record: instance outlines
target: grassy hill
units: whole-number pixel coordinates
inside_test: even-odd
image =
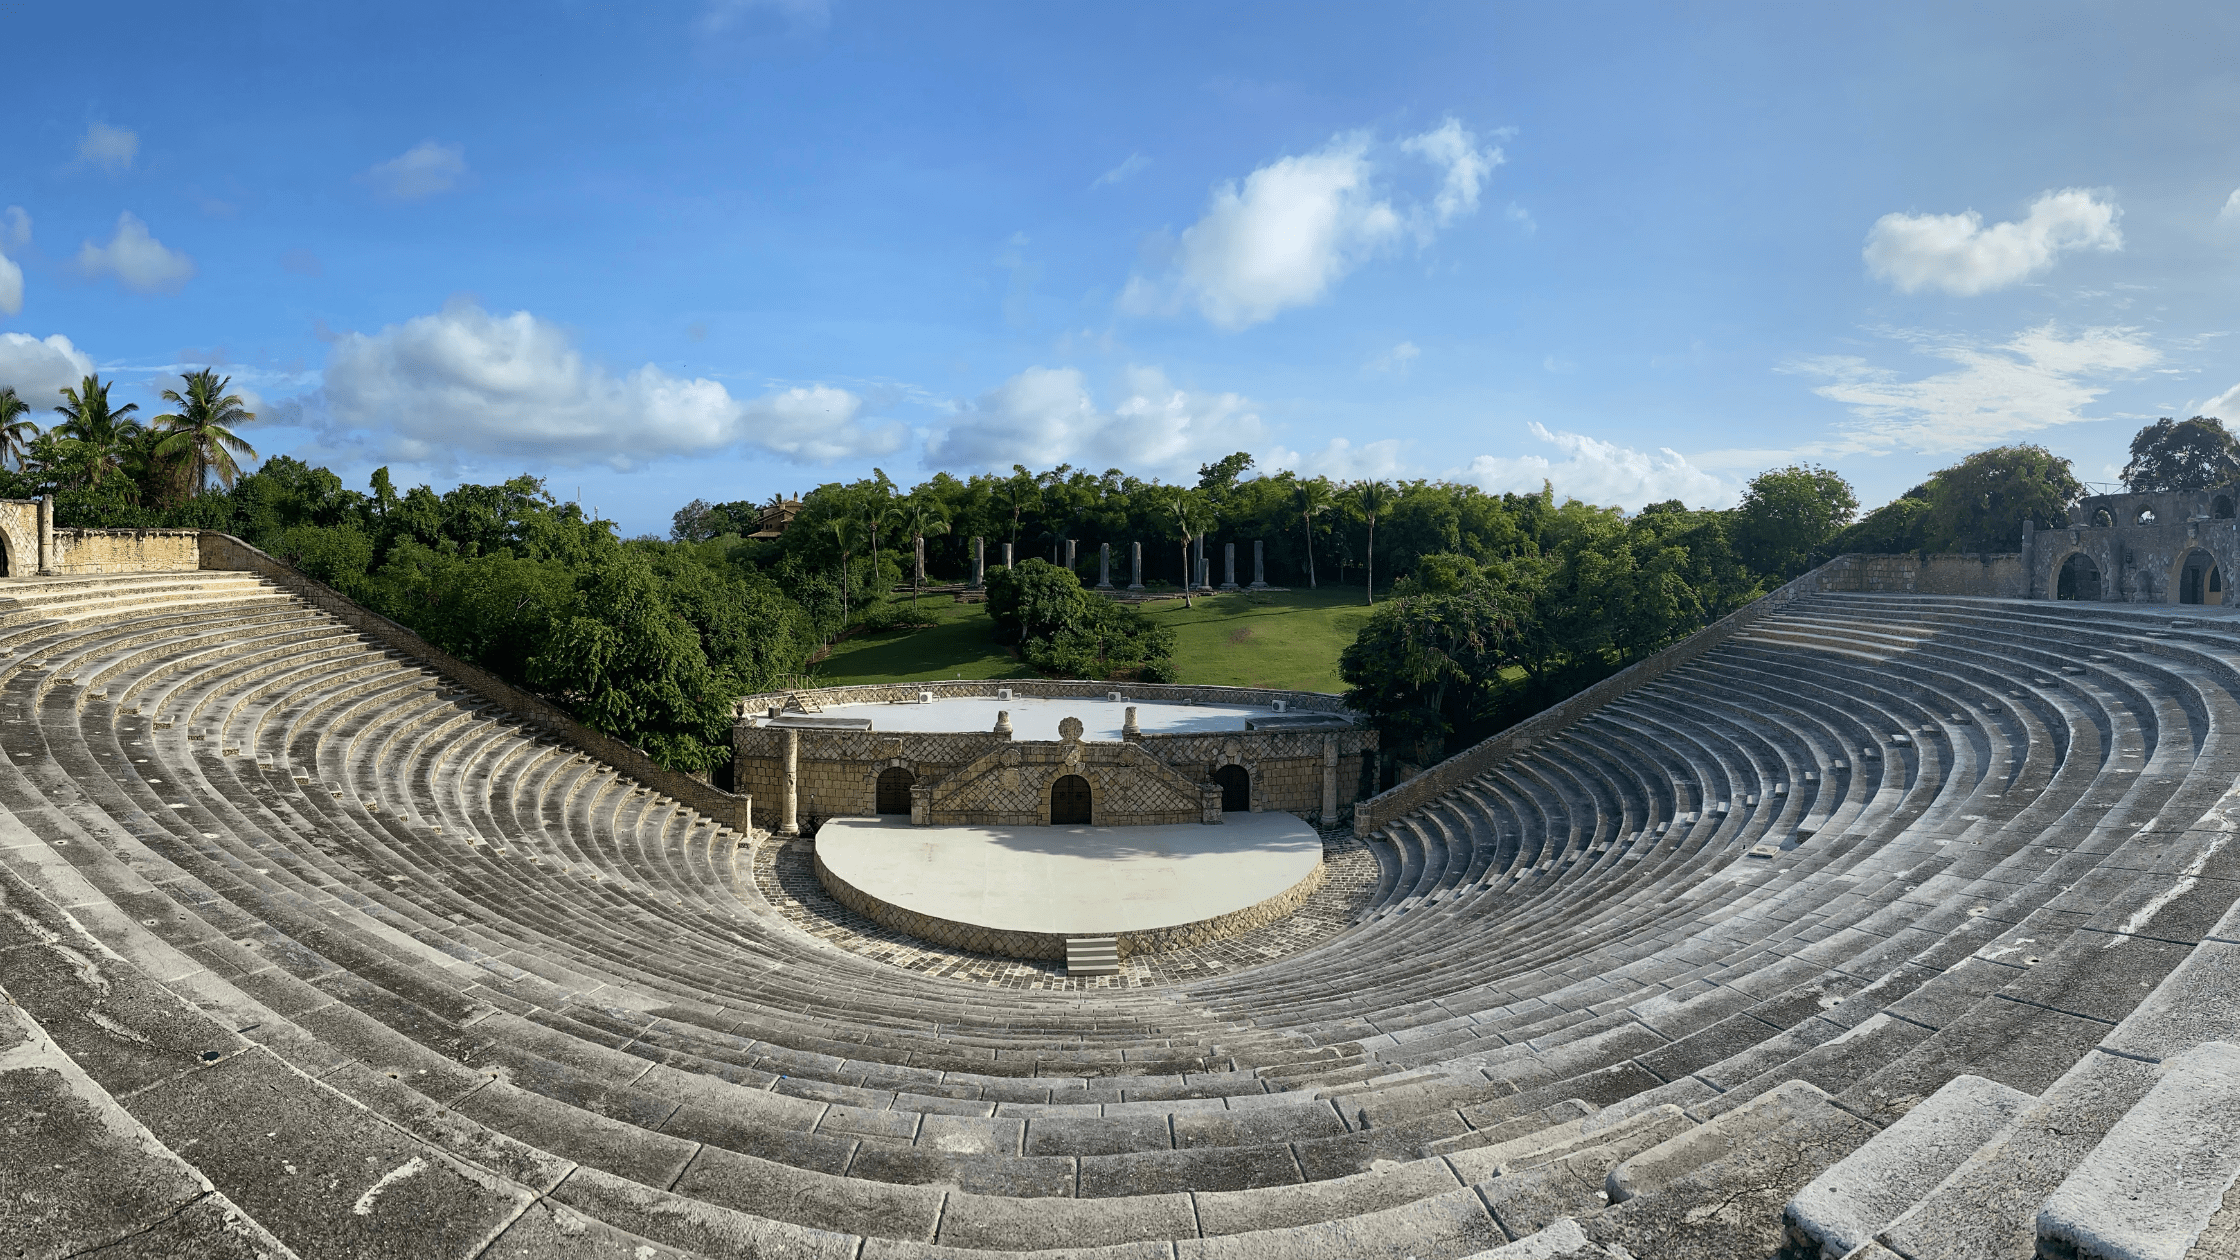
[[[1189,609],[1178,596],[1145,604],[1146,612],[1176,629],[1179,682],[1240,685],[1327,692],[1345,689],[1337,673],[1338,653],[1364,626],[1368,612],[1359,587],[1200,596]],[[860,635],[842,642],[814,671],[824,685],[952,679],[1032,677],[1034,672],[991,639],[991,625],[980,604],[958,604],[951,596],[925,597],[920,605],[936,623],[930,628]]]

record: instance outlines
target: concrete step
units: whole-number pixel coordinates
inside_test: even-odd
[[[1115,975],[1120,972],[1121,964],[1117,948],[1117,939],[1113,937],[1070,937],[1065,940],[1068,975]]]

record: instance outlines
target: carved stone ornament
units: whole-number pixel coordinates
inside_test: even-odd
[[[1021,763],[1021,752],[1016,748],[1005,748],[1002,753],[1000,760],[1003,765],[1015,767]]]
[[[1080,741],[1084,730],[1084,724],[1076,717],[1069,716],[1062,719],[1059,725],[1059,734],[1061,739],[1068,743],[1076,743]]]

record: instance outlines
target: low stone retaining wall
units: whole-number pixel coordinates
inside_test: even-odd
[[[2009,598],[2029,598],[2031,577],[2023,553],[1939,553],[1922,555],[1909,553],[1893,555],[1847,555],[1831,561],[1816,572],[1823,574],[1820,590],[1870,593],[1911,593]]]
[[[828,869],[819,854],[814,867],[821,884],[837,902],[883,926],[952,948],[1024,959],[1063,959],[1067,935],[993,929],[918,913],[891,904],[854,887]],[[1120,957],[1199,945],[1252,930],[1287,917],[1323,883],[1327,872],[1319,856],[1313,869],[1290,889],[1252,906],[1188,924],[1116,934]]]
[[[531,726],[537,727],[609,764],[634,779],[743,834],[752,832],[752,796],[731,794],[691,776],[666,769],[639,750],[583,724],[549,702],[434,647],[406,627],[369,610],[303,573],[233,536],[205,530],[199,534],[199,568],[248,571],[264,577],[370,637],[435,670],[456,685],[504,709]]]

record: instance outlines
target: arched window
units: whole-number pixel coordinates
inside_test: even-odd
[[[2232,519],[2235,514],[2234,502],[2230,496],[2220,494],[2212,501],[2210,515],[2216,519]]]
[[[1230,764],[1221,767],[1214,772],[1213,780],[1222,790],[1224,812],[1249,812],[1251,808],[1251,789],[1249,772],[1241,765]]]
[[[2095,512],[2092,524],[2097,528],[2105,528],[2112,527],[2114,523],[2113,516],[2105,509],[2101,509]]]
[[[2099,601],[2102,597],[2100,572],[2096,563],[2082,552],[2073,554],[2064,562],[2058,578],[2056,598],[2060,600]]]
[[[2157,522],[2158,518],[2155,512],[2151,509],[2142,509],[2135,518],[2135,524],[2142,526],[2152,525]]]
[[[876,813],[908,815],[911,811],[911,793],[915,783],[914,772],[902,767],[890,767],[879,774],[876,783]]]
[[[1080,775],[1067,775],[1056,780],[1051,789],[1051,813],[1050,820],[1053,825],[1074,824],[1086,825],[1092,823],[1092,800],[1090,784]]]

